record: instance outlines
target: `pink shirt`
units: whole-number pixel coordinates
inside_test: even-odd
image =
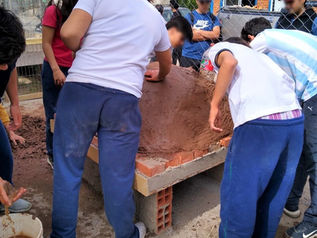
[[[55,34],[52,43],[52,48],[58,65],[64,67],[71,67],[72,65],[73,60],[72,51],[66,47],[62,40],[61,41],[60,32],[60,27],[57,21],[61,21],[61,14],[59,10],[60,9],[57,9],[55,5],[52,5],[46,8],[43,18],[42,23],[43,27],[44,26],[50,27],[55,29]],[[57,19],[57,14],[58,14],[60,19]],[[44,60],[47,60],[46,56]]]

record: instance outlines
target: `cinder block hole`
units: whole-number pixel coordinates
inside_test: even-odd
[[[160,217],[157,219],[157,223],[160,224],[163,222],[163,217]]]
[[[163,209],[159,209],[158,212],[158,217],[162,217],[163,215]]]
[[[161,226],[158,226],[157,230],[159,234],[164,228],[164,225],[159,225]]]

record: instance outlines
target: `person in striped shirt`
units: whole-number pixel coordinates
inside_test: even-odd
[[[303,221],[296,226],[291,228],[286,231],[287,236],[292,238],[313,237],[317,236],[317,37],[311,34],[296,30],[270,29],[271,25],[269,21],[262,17],[260,18],[255,18],[246,23],[241,33],[241,37],[245,40],[249,42],[251,47],[257,51],[266,54],[295,80],[296,90],[296,94],[302,106],[305,119],[304,147],[297,170],[293,187],[285,207],[284,212],[289,216],[295,218],[300,217],[300,212],[298,208],[299,200],[302,195],[307,178],[309,176],[310,189],[311,193],[311,202],[310,207],[306,210]]]

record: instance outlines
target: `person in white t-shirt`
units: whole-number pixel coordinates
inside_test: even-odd
[[[210,125],[212,130],[217,131],[222,130],[217,123],[222,120],[219,113],[219,105],[227,91],[234,127],[234,131],[232,140],[228,150],[221,189],[221,222],[219,233],[219,238],[261,237],[274,238],[283,209],[294,179],[296,169],[302,149],[304,124],[300,106],[296,98],[294,81],[267,56],[257,52],[248,47],[246,42],[239,38],[232,38],[225,42],[219,43],[210,48],[208,52],[209,58],[216,72],[218,72],[214,94],[211,102],[210,115]]]
[[[104,198],[104,206],[109,222],[113,227],[117,238],[136,238],[145,236],[145,228],[143,223],[134,224],[135,207],[132,190],[135,168],[135,159],[138,148],[141,119],[138,104],[141,93],[148,57],[154,50],[160,66],[159,73],[149,79],[153,81],[161,81],[169,73],[171,65],[170,44],[167,31],[157,10],[145,0],[133,1],[118,0],[109,2],[101,0],[79,0],[69,18],[63,25],[61,31],[61,37],[67,47],[76,52],[76,56],[60,95],[57,107],[54,140],[54,184],[52,226],[51,238],[76,238],[76,227],[80,184],[86,155],[93,136],[98,132],[99,156],[99,166]]]

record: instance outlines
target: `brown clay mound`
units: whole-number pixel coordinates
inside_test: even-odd
[[[143,95],[140,104],[141,113],[143,117],[139,149],[140,153],[151,154],[167,154],[184,151],[207,150],[212,144],[216,144],[220,139],[231,134],[233,129],[228,103],[225,101],[221,107],[222,113],[222,128],[225,130],[221,133],[216,133],[211,131],[208,123],[210,103],[214,88],[214,83],[205,76],[177,66],[173,66],[171,72],[167,77],[164,82],[156,83],[144,82],[143,89]],[[155,63],[148,66],[153,69],[159,67]]]

